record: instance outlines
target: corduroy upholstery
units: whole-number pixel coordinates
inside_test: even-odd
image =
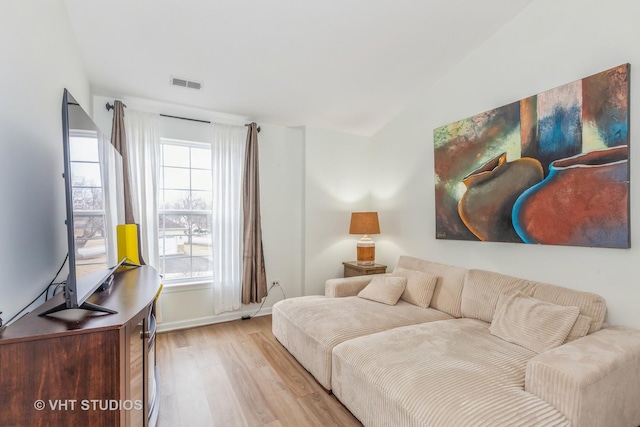
[[[369,284],[364,289],[358,293],[358,297],[390,305],[395,305],[405,290],[407,283],[406,277],[400,277],[386,276],[373,278]]]
[[[325,388],[330,389],[367,426],[617,426],[640,426],[640,330],[603,326],[606,313],[605,300],[597,295],[482,270],[469,270],[410,257],[400,257],[397,267],[427,273],[439,277],[428,309],[401,300],[394,306],[355,297],[371,280],[371,275],[328,280],[325,286],[326,296],[300,297],[279,302],[273,306],[273,331],[275,336]],[[496,315],[497,302],[518,292],[546,303],[568,307],[577,307],[579,313],[564,343],[560,338],[553,340],[554,349],[544,345],[534,351],[490,333],[489,328]],[[523,326],[515,329],[527,331],[525,319],[516,319]],[[547,322],[543,328],[553,329],[553,322]],[[566,335],[568,328],[565,324],[562,335]]]
[[[523,426],[569,426],[569,421],[557,409],[537,396],[524,390],[526,364],[536,353],[491,335],[485,322],[469,319],[459,319],[449,321],[420,324],[353,339],[338,345],[333,352],[332,391],[365,426]]]
[[[569,418],[574,426],[585,427],[616,426],[629,426],[634,427],[640,425],[640,334],[637,330],[620,327],[609,327],[535,356],[527,363],[525,390],[538,396],[557,408]]]
[[[275,336],[317,380],[326,389],[331,389],[331,355],[334,347],[344,341],[364,335],[412,324],[447,319],[451,319],[451,315],[429,308],[422,308],[400,300],[393,306],[353,296],[341,298],[330,298],[323,296],[307,296],[280,301],[272,307],[272,328]]]
[[[396,267],[411,270],[422,271],[439,277],[432,297],[430,303],[430,307],[449,314],[455,317],[461,317],[461,302],[463,286],[467,269],[460,267],[447,265],[407,256],[400,256]]]
[[[518,291],[542,301],[565,306],[577,306],[580,310],[580,314],[591,317],[591,323],[589,333],[601,329],[606,313],[606,304],[603,298],[593,293],[574,290],[554,285],[537,282],[483,270],[468,270],[464,282],[464,287],[462,292],[461,305],[462,316],[468,318],[474,318],[490,323],[493,319],[498,300],[501,294],[510,295]]]
[[[541,301],[518,292],[505,298],[504,302],[495,314],[489,330],[491,334],[510,342],[514,343],[538,353],[552,349],[564,343],[579,315],[579,309],[575,307],[567,307]]]

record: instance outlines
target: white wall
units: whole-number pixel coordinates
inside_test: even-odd
[[[64,219],[65,196],[64,192],[61,111],[63,89],[67,87],[82,106],[89,109],[89,84],[79,57],[64,4],[58,0],[34,3],[20,0],[3,0],[0,4],[0,39],[2,43],[2,57],[0,87],[0,228],[2,236],[2,255],[0,261],[2,276],[0,283],[0,310],[5,322],[37,296],[51,280],[63,261],[67,248]],[[66,268],[60,278],[66,277]]]
[[[408,254],[471,267],[484,268],[600,293],[608,300],[610,322],[640,327],[635,314],[640,288],[634,281],[632,266],[640,251],[636,248],[638,221],[632,218],[632,250],[618,250],[434,240],[433,128],[528,96],[629,61],[632,80],[636,80],[640,51],[634,46],[640,35],[636,23],[640,8],[634,0],[537,0],[422,95],[422,99],[370,138],[311,128],[288,128],[261,123],[260,146],[263,233],[268,280],[279,280],[288,297],[323,293],[324,280],[342,275],[342,261],[354,259],[357,236],[348,235],[349,215],[351,211],[375,209],[380,213],[382,233],[376,237],[377,261],[393,267],[399,254]],[[0,307],[6,320],[41,291],[57,269],[66,251],[60,115],[62,89],[66,86],[90,113],[91,106],[88,82],[77,52],[64,6],[60,0],[39,2],[37,7],[21,0],[0,1],[0,36],[5,40],[0,88],[0,220],[5,243],[1,260]],[[161,303],[165,327],[181,327],[221,320],[212,315],[210,292],[204,287],[165,290]],[[247,118],[130,98],[126,99],[129,108],[242,124]],[[93,97],[94,118],[108,134],[112,117],[103,106],[115,97]],[[282,296],[275,288],[265,303],[265,313]],[[637,85],[632,84],[632,113],[638,97]],[[252,313],[256,307],[251,305],[230,316]],[[632,195],[632,213],[638,209],[639,198]],[[632,140],[640,130],[632,119]],[[174,130],[185,124],[177,121],[167,127]],[[640,179],[631,165],[631,180]],[[632,148],[632,165],[639,161]]]
[[[640,103],[640,88],[632,82],[639,79],[640,49],[636,46],[640,36],[640,4],[634,0],[537,0],[434,85],[418,103],[398,116],[372,138],[376,171],[372,181],[373,205],[388,222],[378,242],[378,260],[394,265],[401,253],[473,268],[482,268],[597,293],[605,297],[609,310],[608,323],[640,327],[640,319],[637,315],[640,292],[636,268],[640,253],[640,217],[632,214],[640,210],[640,193],[635,189],[640,177],[635,165],[640,165],[640,152],[631,148],[631,218],[632,248],[628,250],[478,242],[435,240],[433,128],[509,103],[627,62],[631,63],[631,147],[640,133],[639,122],[633,119],[635,109]]]
[[[368,138],[344,133],[303,127],[291,128],[260,123],[261,130],[259,137],[263,242],[268,282],[278,280],[287,297],[324,293],[324,280],[342,276],[342,261],[354,260],[357,236],[350,236],[348,232],[350,212],[370,209],[369,165],[368,160],[370,153]],[[160,300],[161,331],[236,319],[245,314],[254,314],[258,305],[243,306],[241,311],[214,316],[212,306],[212,294],[207,285],[165,287]],[[131,109],[220,122],[240,124],[248,122],[250,118],[227,115],[131,97],[119,97]],[[206,126],[167,118],[162,120],[162,135],[182,139],[206,137]],[[113,102],[113,96],[95,95],[94,100],[94,119],[105,133],[110,134],[112,113],[103,108],[107,102]],[[274,288],[266,299],[261,314],[269,314],[272,305],[283,297],[279,289]],[[381,217],[381,228],[386,225]]]
[[[302,158],[302,147],[299,130],[264,124],[260,124],[261,130],[258,137],[259,143],[262,227],[265,262],[268,286],[273,281],[278,280],[282,291],[276,287],[271,290],[259,314],[269,314],[274,303],[283,299],[283,291],[287,298],[296,297],[302,294]],[[177,287],[163,289],[160,304],[162,323],[158,329],[167,330],[236,319],[246,314],[252,315],[259,309],[259,304],[243,305],[240,311],[213,315],[213,292],[207,287]]]
[[[303,129],[283,127],[260,123],[261,130],[258,136],[260,161],[261,207],[264,252],[268,286],[273,281],[278,281],[287,298],[302,295],[302,268],[303,175],[304,165],[303,152]],[[244,305],[239,311],[213,315],[213,294],[208,284],[193,285],[165,286],[160,299],[159,309],[161,319],[160,330],[169,330],[236,319],[246,314],[255,314],[259,304]],[[198,109],[194,109],[132,97],[119,97],[127,106],[127,110],[145,111],[218,122],[242,125],[249,122],[249,118],[224,114]],[[210,133],[209,125],[171,118],[161,118],[161,132],[164,137],[201,141],[208,140]],[[110,136],[112,113],[107,111],[104,105],[108,102],[113,103],[114,97],[95,95],[94,100],[94,119],[103,131]],[[283,298],[283,293],[275,286],[266,299],[260,314],[269,314],[273,304]]]
[[[370,181],[371,165],[369,164],[370,148],[369,138],[333,131],[305,128],[305,180],[304,271],[305,295],[324,294],[324,284],[327,279],[343,276],[343,261],[355,261],[357,240],[362,236],[349,235],[350,214],[354,211],[366,211],[370,209]],[[385,227],[384,218],[380,217],[381,229]],[[371,237],[376,240],[377,235]]]
[[[356,241],[361,236],[349,236],[348,231],[351,212],[370,209],[369,163],[369,138],[338,132],[303,127],[291,128],[260,123],[261,129],[259,136],[263,241],[268,282],[278,280],[287,298],[303,295],[324,293],[324,283],[327,279],[342,276],[342,262],[355,259]],[[245,314],[254,314],[258,305],[244,306],[241,311],[214,316],[212,306],[212,294],[207,285],[165,287],[160,300],[161,330],[188,327],[239,318]],[[131,97],[119,97],[131,109],[220,122],[240,124],[248,122],[249,118],[222,114]],[[162,136],[198,140],[206,137],[207,126],[165,117],[162,121]],[[107,102],[113,102],[114,96],[95,95],[94,100],[94,119],[105,133],[110,134],[112,113],[103,108]],[[261,314],[269,314],[272,305],[283,297],[279,289],[274,288],[266,299]],[[380,218],[381,228],[385,226],[384,219]]]

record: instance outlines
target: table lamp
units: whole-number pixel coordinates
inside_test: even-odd
[[[351,218],[349,234],[358,234],[364,236],[357,242],[357,265],[374,265],[375,255],[375,244],[372,239],[367,236],[371,234],[379,234],[380,230],[377,212],[355,212],[351,214]]]

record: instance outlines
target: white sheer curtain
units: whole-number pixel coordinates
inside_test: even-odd
[[[128,164],[131,180],[131,186],[132,202],[135,222],[140,225],[141,252],[146,263],[159,269],[158,228],[158,211],[157,204],[159,159],[160,153],[160,136],[158,118],[157,114],[126,110],[125,115],[125,127],[129,160]]]
[[[241,305],[242,238],[243,211],[242,206],[242,182],[245,146],[247,131],[244,126],[212,124],[213,211],[212,221],[213,245],[213,278],[214,310],[215,314],[240,309]]]
[[[106,226],[111,237],[107,239],[107,266],[113,266],[118,262],[117,255],[117,225],[125,223],[124,212],[124,203],[119,203],[124,200],[123,188],[124,188],[122,171],[123,163],[118,161],[120,157],[108,138],[104,138],[100,142],[100,159],[106,166],[102,173],[105,208]]]

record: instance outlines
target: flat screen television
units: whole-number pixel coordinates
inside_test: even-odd
[[[110,142],[104,140],[102,132],[66,88],[63,93],[62,108],[64,174],[66,209],[66,224],[68,248],[68,275],[64,288],[64,302],[39,315],[43,316],[67,309],[82,309],[106,313],[115,313],[115,311],[86,301],[97,289],[110,283],[114,272],[125,260],[116,260],[117,248],[115,228],[117,224],[123,222],[122,159],[120,155]]]

